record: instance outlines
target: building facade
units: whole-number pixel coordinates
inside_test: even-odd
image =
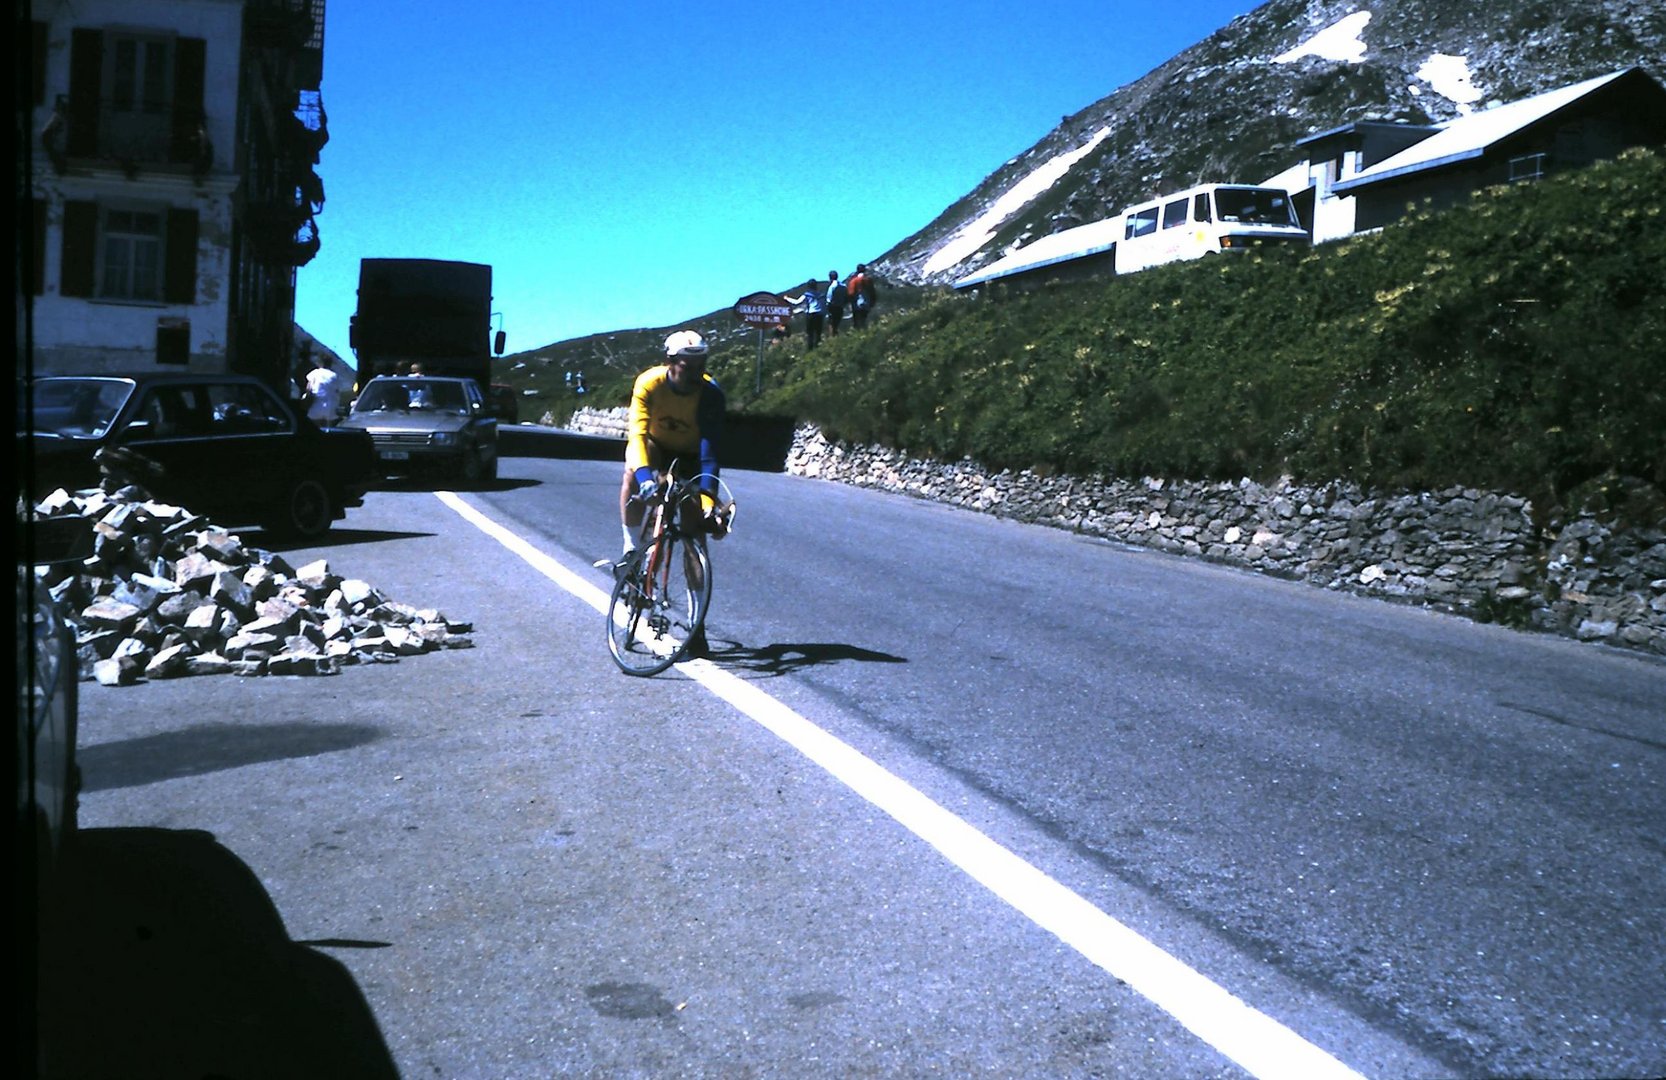
[[[1467,115],[1433,127],[1360,123],[1310,137],[1301,144],[1308,154],[1309,180],[1315,193],[1311,227],[1315,243],[1384,227],[1403,218],[1412,204],[1444,209],[1466,202],[1472,192],[1491,186],[1540,178],[1612,158],[1633,146],[1659,146],[1666,142],[1666,89],[1640,68],[1629,68]]]
[[[1261,184],[1287,191],[1312,242],[1317,244],[1383,228],[1403,218],[1414,204],[1442,210],[1465,202],[1474,191],[1493,185],[1534,180],[1611,158],[1634,146],[1666,146],[1666,88],[1640,68],[1629,68],[1430,126],[1365,120],[1312,135],[1296,144],[1303,159]],[[1041,238],[962,278],[954,286],[963,290],[999,280],[1018,285],[1112,272],[1112,254],[1121,231],[1121,215]]]
[[[317,252],[324,191],[315,166],[328,135],[321,94],[325,0],[38,0],[33,6],[33,95],[30,137],[33,373],[48,374],[177,369],[254,374],[287,391],[293,345],[296,270]]]

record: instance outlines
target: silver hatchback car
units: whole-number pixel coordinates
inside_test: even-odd
[[[498,470],[498,422],[474,379],[430,376],[381,376],[371,379],[361,391],[342,427],[368,431],[374,444],[379,468],[384,476],[446,476],[470,487],[495,480]]]

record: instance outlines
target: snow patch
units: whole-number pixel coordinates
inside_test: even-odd
[[[1027,203],[1043,193],[1067,173],[1072,166],[1092,151],[1110,132],[1109,127],[1098,130],[1082,147],[1056,156],[1039,166],[999,197],[984,214],[962,228],[931,256],[922,269],[928,274],[948,270],[975,254],[990,240],[1001,222],[1016,213]]]
[[[1417,77],[1428,83],[1435,92],[1456,103],[1460,113],[1469,113],[1475,102],[1481,99],[1482,91],[1473,85],[1466,57],[1435,53],[1428,58],[1416,72]]]
[[[1367,48],[1360,35],[1373,16],[1370,11],[1360,11],[1348,15],[1322,30],[1302,44],[1274,58],[1275,63],[1288,64],[1309,54],[1333,61],[1357,63],[1364,60]]]

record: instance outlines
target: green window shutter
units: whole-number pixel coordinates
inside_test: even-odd
[[[170,303],[193,304],[196,298],[197,254],[199,226],[196,209],[169,209],[166,228],[166,266],[163,298]]]
[[[193,38],[180,38],[175,41],[173,114],[170,159],[178,164],[195,162],[199,149],[197,134],[204,121],[204,98],[206,59],[206,40]]]
[[[47,204],[45,200],[37,198],[31,198],[32,220],[29,294],[38,296],[43,294],[45,277],[45,256],[47,213]]]
[[[77,28],[72,31],[70,70],[70,116],[67,152],[71,157],[93,157],[97,152],[102,90],[103,33],[97,29]]]
[[[94,295],[98,217],[97,204],[89,201],[66,201],[64,208],[60,294],[64,296],[89,297]]]

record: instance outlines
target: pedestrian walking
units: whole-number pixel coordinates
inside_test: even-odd
[[[826,291],[827,295],[825,325],[828,336],[837,336],[847,305],[848,295],[837,271],[830,271]]]
[[[853,329],[864,329],[868,317],[875,305],[876,296],[873,280],[865,264],[858,264],[857,269],[847,284],[847,291],[851,308]]]
[[[819,344],[822,335],[825,309],[825,299],[819,279],[812,278],[806,282],[803,292],[798,296],[785,296],[784,299],[795,306],[802,304],[805,315],[806,327],[807,349],[812,350]]]

